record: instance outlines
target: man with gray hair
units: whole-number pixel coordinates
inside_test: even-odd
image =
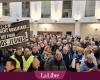
[[[59,70],[66,70],[65,62],[64,62],[62,58],[62,54],[58,49],[55,54],[53,59],[48,63],[48,65],[45,70],[56,70],[54,71]]]
[[[95,64],[93,61],[94,56],[92,54],[88,54],[87,56],[87,60],[83,63],[80,65],[80,70],[81,72],[86,71],[91,71],[97,68],[96,62]]]
[[[63,54],[63,59],[65,63],[67,70],[69,70],[69,67],[71,63],[70,62],[70,57],[69,52],[69,48],[70,47],[67,46],[63,47],[63,51],[62,56]]]

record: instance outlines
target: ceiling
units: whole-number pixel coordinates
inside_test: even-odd
[[[31,1],[63,1],[61,0],[0,0],[0,2],[18,2]]]

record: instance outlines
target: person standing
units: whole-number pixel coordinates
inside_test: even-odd
[[[29,67],[27,72],[37,71],[41,69],[39,69],[40,65],[40,62],[38,58],[34,58],[33,62],[31,63],[30,67]]]
[[[53,59],[49,62],[47,68],[46,66],[46,70],[53,70],[54,71],[59,70],[63,70],[61,71],[67,70],[66,67],[65,63],[62,57],[62,53],[61,52],[57,50],[55,54]]]
[[[93,70],[97,68],[97,66],[93,61],[94,56],[90,54],[87,55],[87,59],[88,60],[84,61],[85,62],[80,65],[80,70],[81,72],[86,71],[88,72]]]
[[[23,71],[27,72],[27,71],[31,64],[34,58],[34,57],[31,52],[29,48],[25,48],[24,53],[23,57],[22,55],[23,63]]]
[[[15,54],[13,54],[10,58],[15,60],[16,62],[16,68],[21,69],[23,69],[23,65],[22,54],[23,56],[22,52],[22,48],[20,47],[19,46],[16,50]]]

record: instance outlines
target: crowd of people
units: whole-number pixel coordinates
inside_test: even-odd
[[[2,49],[0,52],[0,62],[2,67],[0,67],[1,68],[2,68],[1,72],[23,72],[40,71],[57,71],[59,70],[64,71],[81,72],[98,71],[99,71],[100,67],[100,41],[99,41],[94,38],[86,37],[85,39],[81,39],[81,37],[77,36],[68,35],[54,34],[39,34],[41,35],[34,36],[30,42],[27,42],[25,46],[19,46],[15,48],[11,47],[5,48],[5,49],[2,53]]]

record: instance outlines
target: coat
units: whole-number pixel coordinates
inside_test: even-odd
[[[48,66],[44,69],[46,70],[50,70],[54,71],[61,70],[63,71],[66,70],[66,66],[64,61],[63,60],[62,58],[59,62],[59,64],[55,58],[53,58],[48,64]]]
[[[96,69],[97,67],[98,66],[94,63],[89,64],[86,60],[85,62],[80,65],[80,71],[82,72],[83,71],[87,71],[92,68],[92,69]]]

